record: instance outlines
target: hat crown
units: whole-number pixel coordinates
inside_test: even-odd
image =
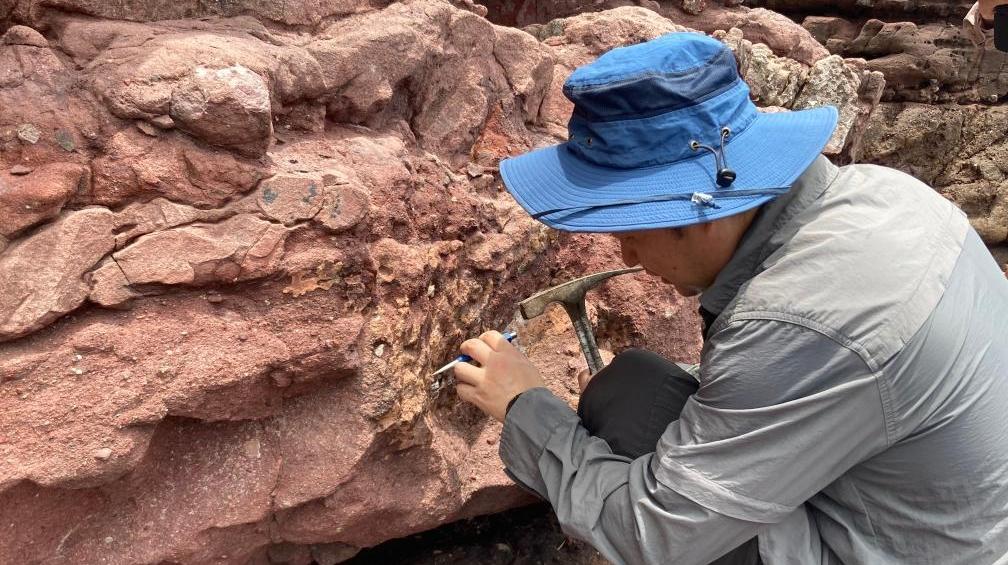
[[[564,83],[564,94],[575,104],[569,126],[568,149],[582,158],[600,165],[621,168],[632,168],[669,163],[696,156],[689,144],[693,140],[708,144],[719,143],[721,127],[728,127],[735,134],[742,131],[755,119],[757,110],[750,100],[748,86],[739,77],[735,58],[730,49],[721,42],[698,33],[681,32],[668,34],[644,43],[610,50],[590,64],[576,69]]]
[[[694,32],[677,32],[667,34],[646,42],[615,48],[603,54],[591,63],[577,68],[565,81],[565,92],[576,92],[633,80],[648,80],[653,74],[688,74],[708,64],[716,56],[731,53],[725,44],[703,34]]]

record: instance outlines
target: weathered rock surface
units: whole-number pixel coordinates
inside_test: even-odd
[[[987,244],[992,245],[1008,245],[1008,110],[1000,106],[938,105],[883,103],[873,116],[867,133],[863,156],[866,160],[895,167],[909,172],[933,186],[967,212],[973,225]]]
[[[0,533],[0,563],[331,563],[384,540],[530,501],[503,475],[497,455],[498,428],[429,374],[455,354],[462,339],[511,323],[516,301],[550,284],[620,264],[612,238],[552,233],[527,217],[504,191],[495,169],[500,158],[563,139],[571,107],[559,89],[568,73],[607,50],[687,28],[709,31],[732,47],[758,104],[770,110],[836,103],[843,119],[829,150],[839,160],[868,159],[913,171],[961,205],[1004,262],[1006,241],[1004,148],[1007,122],[1000,107],[878,103],[884,92],[900,92],[911,76],[898,75],[892,88],[877,61],[906,46],[901,32],[824,22],[804,27],[768,10],[693,4],[695,16],[682,12],[682,2],[451,3],[439,0],[357,3],[318,1],[290,7],[278,2],[92,2],[88,0],[0,0],[0,23],[12,24],[0,39]],[[682,359],[695,358],[699,348],[695,302],[679,299],[654,280],[637,275],[614,279],[591,296],[589,309],[606,357],[633,343]],[[520,327],[520,341],[556,392],[575,402],[575,374],[585,363],[560,309]],[[527,31],[491,24],[508,11]],[[815,41],[837,29],[830,51]]]
[[[33,170],[16,164],[5,174],[0,175],[0,234],[8,238],[34,225],[57,216],[65,203],[83,187],[87,185],[89,170],[84,166],[74,163],[50,163]]]
[[[18,6],[14,18],[37,17],[38,26],[10,28],[0,50],[16,71],[0,83],[1,171],[0,323],[0,496],[5,537],[0,562],[208,563],[290,562],[352,556],[357,549],[463,517],[497,511],[530,500],[503,475],[496,452],[499,428],[428,376],[468,336],[510,323],[516,302],[534,289],[617,263],[614,242],[604,238],[558,236],[528,218],[503,190],[495,173],[497,160],[549,139],[546,106],[561,49],[442,1],[404,3],[320,23],[310,34],[267,28],[253,18],[135,22],[80,18],[75,11],[132,18],[131,5]],[[613,281],[590,306],[607,356],[634,341],[682,358],[696,355],[694,303],[671,297],[652,280]],[[557,391],[573,402],[574,374],[585,365],[561,310],[522,327],[523,342]],[[578,60],[675,26],[651,12],[631,14],[620,28],[595,35],[589,22],[574,23],[562,56]],[[157,4],[140,21],[177,14]]]
[[[388,0],[312,0],[291,4],[281,1],[241,0],[225,2],[206,2],[198,0],[131,0],[111,3],[100,0],[5,0],[0,6],[0,17],[12,18],[18,21],[29,21],[42,19],[51,11],[78,13],[104,19],[138,21],[142,22],[179,19],[193,19],[205,17],[226,17],[247,14],[252,14],[263,19],[291,25],[314,25],[328,19],[377,9],[388,4]]]
[[[935,18],[961,18],[973,3],[969,0],[839,0],[830,3],[829,10],[852,17],[878,14],[891,18],[914,16],[921,16]],[[812,14],[826,11],[822,3],[815,0],[744,0],[745,5],[762,6],[780,12],[791,14]]]

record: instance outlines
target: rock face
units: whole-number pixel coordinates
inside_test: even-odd
[[[0,414],[0,504],[4,535],[0,563],[299,563],[345,559],[368,546],[457,519],[502,510],[531,500],[503,475],[496,452],[499,429],[430,375],[468,336],[510,324],[516,302],[538,288],[618,263],[615,244],[607,238],[551,234],[521,211],[503,190],[495,168],[500,158],[553,139],[546,125],[562,121],[563,107],[546,105],[556,86],[554,76],[604,50],[675,27],[653,12],[620,12],[609,17],[623,26],[604,37],[588,37],[589,23],[575,24],[564,47],[546,45],[523,31],[490,24],[475,6],[429,0],[385,6],[309,5],[302,21],[318,23],[311,33],[287,31],[264,5],[239,17],[163,20],[207,15],[205,4],[17,3],[1,16],[16,20],[0,41]],[[606,355],[636,342],[684,359],[697,354],[695,303],[672,297],[654,281],[638,277],[612,282],[594,295],[590,308]],[[573,402],[574,374],[585,364],[561,310],[522,326],[522,341],[556,390]]]
[[[83,0],[0,0],[0,284],[0,563],[335,563],[367,547],[456,519],[499,511],[531,500],[502,474],[496,444],[500,430],[429,373],[455,355],[462,339],[512,324],[515,303],[537,289],[620,263],[612,238],[552,233],[527,217],[503,189],[496,168],[500,158],[563,139],[571,109],[560,88],[569,72],[611,48],[690,28],[710,32],[733,48],[758,105],[774,110],[836,104],[843,119],[828,150],[837,160],[870,159],[915,172],[965,208],[989,244],[1005,244],[1005,115],[961,83],[941,78],[937,92],[962,92],[972,104],[959,107],[906,103],[910,75],[889,79],[883,59],[899,47],[933,62],[945,57],[868,21],[853,28],[820,19],[802,26],[775,12],[710,2],[658,2],[454,3],[441,0],[282,3],[278,2],[94,2]],[[634,344],[686,361],[699,353],[695,306],[648,277],[617,277],[591,296],[589,307],[605,357]],[[575,402],[575,374],[585,364],[561,309],[518,327],[520,340],[556,392]],[[1000,78],[981,73],[996,92]]]

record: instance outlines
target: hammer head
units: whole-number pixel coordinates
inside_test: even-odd
[[[607,279],[617,275],[640,271],[642,267],[607,271],[589,275],[572,280],[542,291],[520,302],[519,309],[524,319],[529,320],[542,314],[551,303],[558,302],[565,305],[576,306],[583,304],[584,298],[587,291],[599,285]]]

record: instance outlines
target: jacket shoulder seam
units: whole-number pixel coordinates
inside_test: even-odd
[[[865,364],[872,373],[878,373],[879,366],[865,345],[845,334],[821,323],[800,315],[776,311],[763,311],[755,310],[736,312],[731,314],[719,330],[723,329],[734,322],[747,321],[757,321],[761,320],[782,322],[800,326],[820,334],[856,354]]]
[[[740,312],[734,312],[719,329],[719,331],[738,321],[777,321],[794,324],[823,335],[856,355],[870,372],[874,380],[879,393],[879,401],[882,411],[882,421],[885,428],[886,448],[892,446],[896,431],[896,425],[893,416],[892,398],[889,389],[889,385],[877,364],[863,343],[827,325],[796,314],[766,310],[751,310]]]
[[[773,311],[745,311],[732,313],[718,331],[722,330],[736,322],[749,321],[774,321],[793,324],[818,333],[858,356],[872,375],[878,391],[886,437],[886,446],[891,447],[895,434],[895,423],[893,417],[893,408],[890,390],[881,370],[865,346],[858,341],[828,326],[802,316],[789,313]]]

